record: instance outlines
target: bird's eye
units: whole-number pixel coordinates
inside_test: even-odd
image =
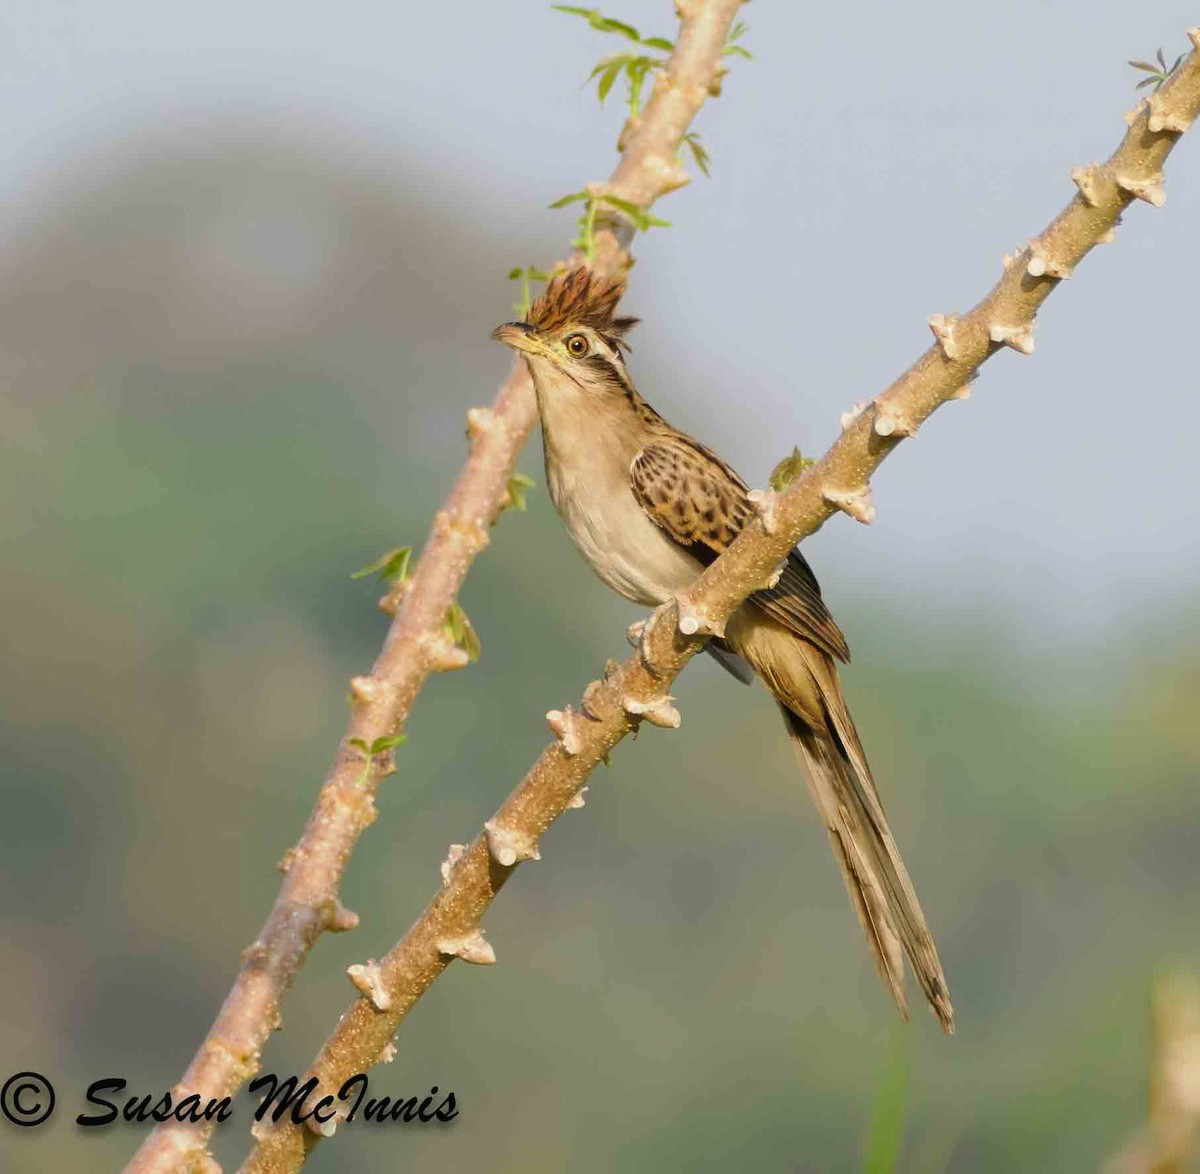
[[[587,354],[589,347],[589,342],[585,336],[577,333],[568,337],[565,344],[570,354],[575,357],[581,357]]]

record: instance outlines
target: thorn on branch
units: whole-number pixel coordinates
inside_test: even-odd
[[[1169,109],[1169,103],[1160,91],[1155,91],[1148,99],[1149,110],[1148,129],[1153,133],[1184,133],[1190,129],[1194,121],[1185,115]]]
[[[449,847],[447,856],[440,866],[440,873],[444,884],[449,884],[453,870],[465,854],[468,846],[460,843],[452,843]]]
[[[1025,355],[1033,354],[1034,349],[1034,339],[1032,322],[1018,326],[1007,326],[996,323],[989,327],[989,336],[991,341],[1008,346]]]
[[[585,805],[585,801],[584,796],[588,790],[588,786],[582,786],[567,804],[567,809],[582,809]]]
[[[472,442],[476,442],[489,433],[495,428],[496,420],[494,412],[490,409],[485,407],[472,407],[466,412],[468,437]]]
[[[958,400],[965,400],[970,398],[975,384],[975,378],[971,378],[965,382],[956,390],[951,394],[951,398]]]
[[[332,1138],[336,1133],[338,1118],[336,1114],[323,1121],[319,1121],[315,1115],[311,1114],[304,1118],[304,1122],[311,1132],[325,1139]]]
[[[903,412],[881,400],[877,398],[874,402],[875,408],[873,427],[876,434],[882,437],[896,436],[903,437],[910,437],[916,434],[917,425],[910,422]]]
[[[580,749],[580,742],[576,722],[576,716],[569,705],[564,711],[556,710],[549,710],[546,715],[547,724],[555,735],[564,753],[568,756],[574,756],[578,754]],[[584,703],[586,706],[586,694]]]
[[[328,931],[338,933],[351,931],[358,928],[360,921],[359,914],[345,907],[338,898],[334,897],[328,903],[326,910],[326,927]]]
[[[1040,241],[1030,240],[1029,247],[1030,258],[1027,264],[1027,271],[1029,275],[1036,278],[1046,276],[1059,280],[1065,280],[1071,276],[1072,268],[1068,265],[1052,258],[1044,249]]]
[[[869,525],[875,520],[875,511],[869,486],[863,486],[862,488],[848,491],[835,488],[823,489],[823,498],[827,503],[844,512],[859,522]]]
[[[928,324],[945,358],[952,361],[959,357],[959,351],[955,331],[959,318],[955,315],[932,314],[928,319]]]
[[[496,956],[492,945],[485,939],[482,931],[478,929],[463,937],[438,939],[436,947],[441,956],[456,957],[465,962],[477,965],[490,965],[496,963]]]
[[[764,584],[764,589],[769,590],[775,588],[778,584],[788,564],[788,560],[784,559],[778,565]]]
[[[493,819],[487,821],[484,826],[490,854],[495,861],[503,867],[512,867],[523,861],[541,859],[536,839],[523,830],[504,828]]]
[[[849,428],[859,417],[868,405],[869,401],[865,400],[860,400],[854,404],[852,408],[847,412],[842,413],[840,420],[841,427],[843,431]]]
[[[358,676],[351,679],[350,686],[350,692],[355,702],[360,705],[367,706],[371,705],[381,697],[385,688],[384,683],[371,676]]]
[[[386,1064],[393,1062],[397,1054],[397,1048],[394,1040],[389,1040],[384,1046],[380,1053],[379,1059],[379,1063]]]
[[[644,703],[630,696],[623,697],[622,704],[627,714],[636,719],[643,719],[660,728],[678,729],[681,724],[681,714],[671,703],[674,699],[671,695],[665,694]]]
[[[381,969],[376,959],[370,959],[366,964],[354,964],[348,967],[346,973],[357,990],[372,1003],[375,1009],[382,1012],[388,1010],[392,1004],[391,996],[384,986]]]
[[[777,508],[779,499],[779,495],[773,490],[751,490],[747,495],[747,500],[754,508],[760,517],[764,532],[769,535],[774,534],[778,526]]]
[[[690,601],[682,597],[676,597],[677,615],[677,627],[680,633],[686,637],[707,636],[723,637],[725,633],[725,622],[713,619],[705,610],[695,608]]]
[[[1165,192],[1161,174],[1144,180],[1122,175],[1114,175],[1114,181],[1120,188],[1134,197],[1147,203],[1154,207],[1162,207],[1165,203]]]
[[[1082,198],[1087,205],[1093,207],[1099,206],[1100,200],[1098,189],[1098,183],[1101,177],[1100,170],[1095,163],[1084,167],[1077,167],[1072,170],[1071,177],[1078,188]]]
[[[634,647],[638,649],[641,662],[646,671],[656,678],[660,675],[654,666],[650,654],[650,641],[653,631],[655,616],[653,615],[646,619],[629,625],[626,633],[628,642]]]
[[[423,643],[429,657],[430,671],[435,672],[444,672],[453,671],[467,667],[471,660],[469,652],[457,644],[444,633],[426,636]]]
[[[597,695],[604,687],[604,682],[593,680],[585,688],[582,699],[580,712],[586,717],[592,720],[600,720],[600,716],[594,707],[594,703]]]

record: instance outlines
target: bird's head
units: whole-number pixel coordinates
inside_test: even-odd
[[[540,393],[558,386],[573,385],[585,391],[628,390],[631,386],[622,355],[623,337],[638,321],[634,318],[613,316],[624,288],[622,281],[597,278],[583,267],[555,277],[532,305],[525,321],[505,323],[493,331],[492,337],[524,354]]]

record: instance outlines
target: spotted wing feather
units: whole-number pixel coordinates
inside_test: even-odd
[[[746,483],[712,451],[689,439],[674,437],[646,445],[631,464],[631,487],[637,501],[656,524],[706,566],[730,545],[753,512]],[[804,557],[794,549],[789,555],[777,585],[753,593],[749,598],[754,605],[801,637],[838,659],[848,660],[847,642],[822,600],[817,582]]]

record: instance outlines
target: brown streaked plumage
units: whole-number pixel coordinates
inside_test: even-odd
[[[621,339],[637,320],[614,317],[622,284],[593,278],[582,268],[552,279],[524,322],[499,326],[493,336],[523,353],[533,379],[541,418],[548,489],[571,537],[603,582],[637,603],[654,607],[682,591],[731,543],[752,513],[747,484],[716,454],[666,422],[643,400],[626,371]],[[836,662],[850,659],[846,642],[823,600],[815,577],[799,550],[792,551],[775,586],[754,592],[727,622],[724,638],[711,640],[708,648],[738,678],[760,677],[777,700],[880,972],[906,1016],[902,955],[906,952],[930,1004],[945,1030],[953,1030],[953,1012],[936,949],[888,824],[856,730],[842,695]]]

